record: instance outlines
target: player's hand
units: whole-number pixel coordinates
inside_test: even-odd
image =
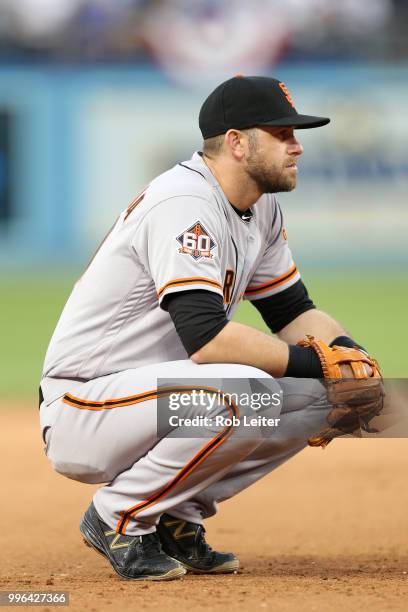
[[[361,429],[370,431],[369,422],[382,411],[384,403],[384,388],[382,376],[377,362],[362,350],[336,346],[330,347],[325,343],[309,336],[306,340],[300,342],[299,345],[311,347],[316,353],[321,363],[324,376],[328,401],[332,407],[326,418],[328,426],[317,433],[308,440],[309,445],[325,447],[335,437],[349,434]]]

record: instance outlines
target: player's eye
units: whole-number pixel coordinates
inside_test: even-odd
[[[282,130],[279,136],[281,140],[288,140],[292,138],[293,136],[293,128],[286,128]]]

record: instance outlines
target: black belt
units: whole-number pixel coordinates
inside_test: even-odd
[[[41,405],[44,400],[43,392],[42,391],[41,385],[40,384],[39,391],[39,409]]]

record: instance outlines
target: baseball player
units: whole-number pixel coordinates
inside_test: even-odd
[[[303,151],[294,130],[320,127],[330,122],[328,118],[298,114],[286,85],[272,78],[236,76],[218,86],[203,103],[198,120],[204,141],[203,150],[154,179],[119,217],[69,297],[47,350],[40,390],[40,422],[46,453],[56,472],[85,483],[101,483],[79,526],[85,542],[104,555],[119,575],[128,579],[166,580],[180,577],[188,571],[214,574],[236,572],[240,563],[234,554],[215,551],[206,543],[203,520],[216,512],[220,501],[232,497],[304,448],[314,432],[323,431],[317,443],[323,446],[345,428],[327,428],[328,393],[320,379],[329,372],[335,378],[342,354],[361,377],[378,376],[375,365],[332,317],[316,309],[303,283],[288,244],[281,210],[274,193],[295,189],[298,160]],[[190,398],[210,378],[221,393],[218,410],[230,416],[230,425],[207,428],[206,436],[174,436],[174,430],[158,430],[158,407],[162,399],[185,391]],[[266,385],[278,385],[284,399],[278,411],[271,402],[263,414],[282,419],[281,435],[266,436],[259,426],[248,436],[241,435],[243,427],[233,425],[245,408],[227,397],[237,387],[251,391],[249,380],[262,380]],[[276,337],[230,321],[241,299],[251,299]],[[204,416],[204,408],[190,404],[188,414]],[[171,381],[170,387],[160,386],[161,381]]]

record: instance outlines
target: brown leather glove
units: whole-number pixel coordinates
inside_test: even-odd
[[[332,404],[332,408],[327,417],[328,426],[307,440],[309,445],[325,447],[336,437],[352,433],[359,429],[366,431],[376,431],[369,428],[369,422],[382,411],[384,402],[384,388],[382,376],[377,362],[360,349],[337,346],[329,347],[326,343],[311,336],[299,342],[300,346],[311,347],[316,353],[321,363],[327,391],[328,401]]]

